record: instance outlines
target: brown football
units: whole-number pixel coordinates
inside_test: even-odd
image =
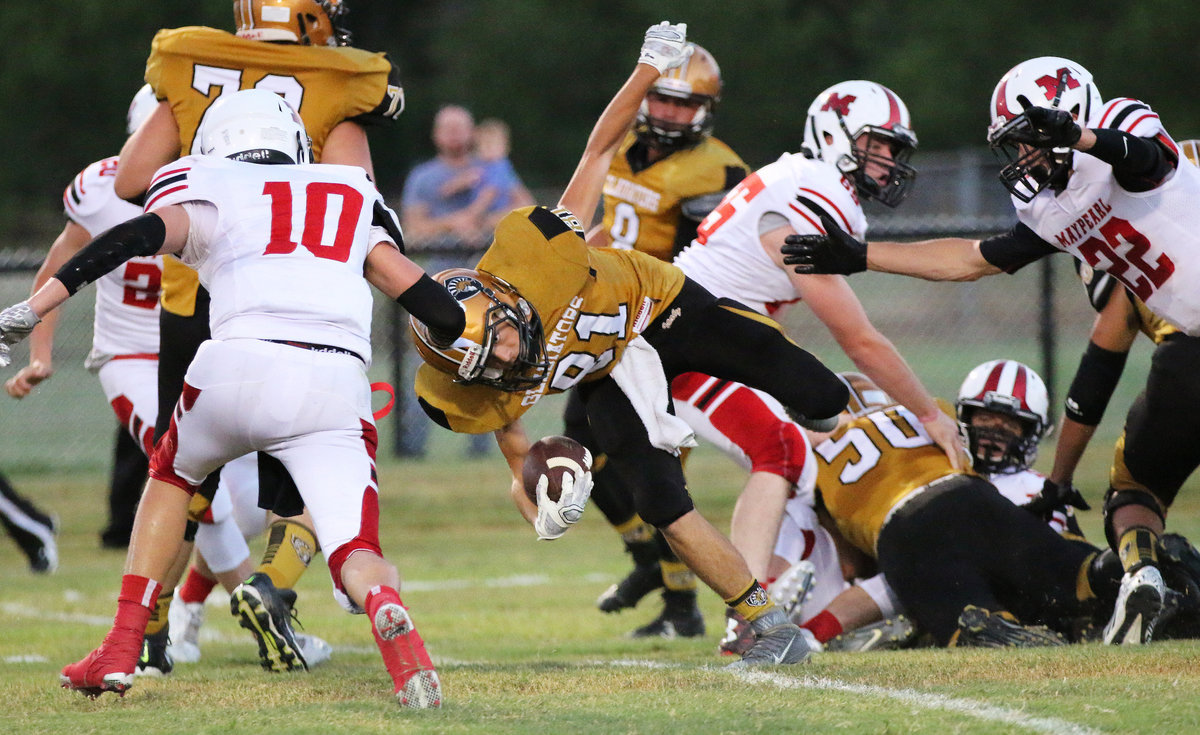
[[[565,436],[548,436],[534,443],[524,461],[522,477],[525,492],[528,498],[536,504],[536,489],[539,478],[544,474],[548,476],[547,497],[552,501],[557,501],[561,496],[563,478],[565,474],[577,475],[590,471],[591,461],[591,453],[579,443]]]

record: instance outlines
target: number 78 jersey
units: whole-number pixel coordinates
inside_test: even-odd
[[[210,326],[215,339],[248,338],[299,341],[339,347],[353,351],[369,363],[372,295],[363,274],[366,256],[377,243],[391,240],[382,226],[373,225],[376,216],[395,218],[362,168],[319,164],[297,165],[263,165],[203,156],[188,156],[157,171],[147,194],[146,211],[189,202],[213,205],[187,208],[193,224],[180,258],[199,272],[200,280],[211,293]]]

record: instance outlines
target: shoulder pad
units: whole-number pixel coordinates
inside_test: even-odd
[[[1118,98],[1109,101],[1102,107],[1099,121],[1094,127],[1118,130],[1139,137],[1151,138],[1164,131],[1158,115],[1144,102],[1130,98]]]
[[[695,222],[700,222],[719,204],[727,192],[722,191],[712,193],[689,198],[684,200],[681,204],[681,211],[684,217]]]

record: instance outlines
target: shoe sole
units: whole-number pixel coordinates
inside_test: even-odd
[[[1128,594],[1124,605],[1114,611],[1114,615],[1105,629],[1103,641],[1109,645],[1139,645],[1147,643],[1152,633],[1152,624],[1162,610],[1163,602],[1162,596],[1152,585],[1146,584],[1138,587]]]
[[[788,569],[781,578],[772,584],[768,596],[790,618],[795,614],[808,596],[812,589],[815,577],[815,569],[811,562],[799,562]]]
[[[92,687],[75,686],[67,675],[60,675],[61,687],[77,691],[91,699],[95,699],[105,692],[112,692],[118,694],[121,698],[133,685],[134,674],[109,674],[104,676],[101,685]]]
[[[307,671],[307,664],[299,650],[288,643],[287,638],[276,628],[269,611],[258,590],[251,585],[242,585],[235,591],[231,603],[231,612],[238,617],[240,626],[250,631],[258,641],[260,662],[265,670],[273,672]]]

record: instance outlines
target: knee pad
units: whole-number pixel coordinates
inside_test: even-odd
[[[1118,541],[1113,523],[1114,512],[1119,508],[1131,505],[1137,505],[1149,509],[1165,522],[1165,512],[1162,502],[1150,492],[1143,490],[1120,490],[1110,487],[1106,493],[1103,505],[1103,515],[1105,536],[1110,548],[1116,549]]]

